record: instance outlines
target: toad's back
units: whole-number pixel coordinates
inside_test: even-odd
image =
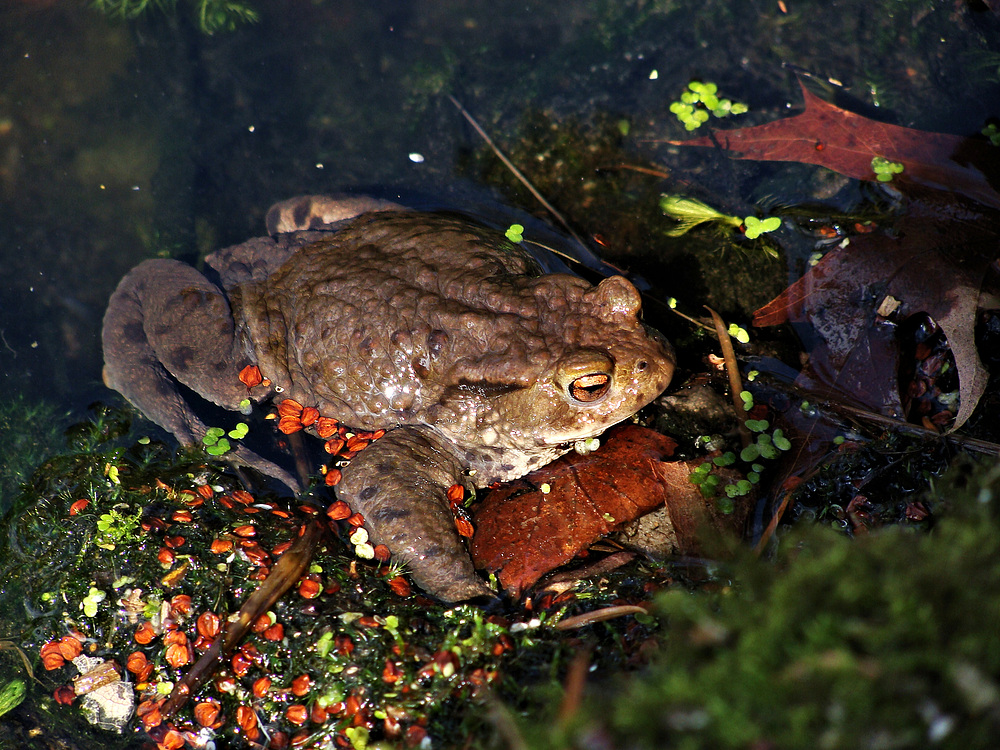
[[[456,424],[473,397],[488,398],[531,386],[560,356],[589,343],[586,293],[594,288],[582,279],[560,274],[543,276],[529,254],[497,233],[448,216],[404,212],[366,215],[325,238],[302,248],[267,278],[230,289],[233,312],[263,371],[292,398],[359,429],[389,428],[399,424]]]

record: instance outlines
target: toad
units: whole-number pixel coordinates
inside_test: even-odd
[[[458,533],[445,491],[454,484],[479,488],[520,477],[635,413],[665,389],[674,371],[674,354],[662,336],[640,322],[640,294],[626,278],[612,275],[595,286],[570,274],[543,273],[528,251],[496,231],[452,215],[416,212],[375,199],[300,197],[274,206],[267,215],[269,235],[211,254],[205,261],[218,275],[218,285],[182,261],[148,259],[125,276],[111,298],[104,320],[105,382],[184,445],[198,445],[207,430],[181,394],[178,383],[229,411],[247,407],[248,388],[238,378],[244,367],[256,364],[268,382],[252,389],[253,401],[292,399],[357,430],[386,432],[346,465],[335,494],[363,516],[372,544],[384,544],[424,590],[448,602],[493,594],[475,570]],[[239,445],[226,458],[253,467],[298,491],[299,483],[283,468]]]

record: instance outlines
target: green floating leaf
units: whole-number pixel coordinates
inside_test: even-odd
[[[524,229],[523,225],[517,224],[513,224],[509,226],[505,233],[506,238],[512,242],[519,243],[523,241],[523,233]]]
[[[872,160],[871,165],[878,181],[885,182],[891,181],[894,174],[901,174],[904,170],[904,164],[891,161],[883,157],[875,156]]]
[[[745,229],[745,236],[749,239],[755,239],[764,233],[771,232],[779,228],[781,224],[781,219],[777,217],[769,217],[762,220],[752,216],[746,216],[743,222]]]
[[[229,442],[226,438],[220,438],[215,444],[206,447],[206,452],[213,456],[221,456],[231,450],[231,446]]]
[[[239,422],[235,428],[228,433],[228,436],[235,439],[242,439],[248,434],[249,428],[247,424],[243,422]]]
[[[782,430],[776,429],[773,434],[772,442],[775,447],[782,451],[788,451],[791,447],[791,443],[783,434]]]

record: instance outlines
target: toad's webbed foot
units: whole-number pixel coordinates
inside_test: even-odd
[[[475,572],[468,553],[457,532],[446,494],[448,487],[461,481],[462,473],[454,448],[430,427],[399,427],[371,444],[357,455],[345,470],[337,491],[338,496],[363,515],[373,543],[386,545],[395,558],[405,563],[417,584],[430,593],[446,601],[459,601],[480,597],[495,598],[495,594]]]

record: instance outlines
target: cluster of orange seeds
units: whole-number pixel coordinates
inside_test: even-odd
[[[446,496],[449,502],[449,506],[455,517],[455,524],[459,535],[465,538],[471,539],[474,534],[474,528],[469,514],[463,503],[465,490],[463,486],[459,484],[454,484],[447,489]]]
[[[280,402],[277,407],[278,429],[285,434],[292,434],[306,428],[312,427],[317,435],[326,441],[324,449],[335,461],[345,462],[351,459],[371,442],[385,435],[385,430],[367,431],[351,431],[333,418],[321,416],[317,408],[303,405],[297,401],[289,398]],[[326,486],[333,486],[340,482],[342,474],[340,469],[324,466],[321,470],[325,477]]]
[[[82,643],[78,638],[72,635],[67,635],[60,639],[47,642],[41,648],[41,656],[43,665],[46,670],[53,670],[62,667],[67,661],[71,661],[82,653]]]

